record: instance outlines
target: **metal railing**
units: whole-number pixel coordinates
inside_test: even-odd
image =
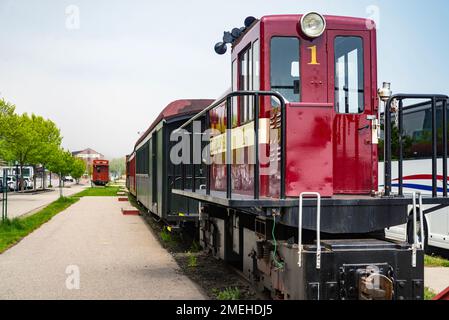
[[[301,269],[302,265],[302,255],[303,247],[302,243],[303,209],[303,203],[304,197],[315,197],[317,200],[317,235],[316,233],[317,240],[316,263],[316,268],[317,270],[321,269],[321,194],[314,192],[305,192],[300,194],[299,201],[299,206],[298,229],[298,265]]]
[[[237,91],[228,94],[205,109],[193,117],[174,132],[190,127],[194,122],[205,118],[205,126],[208,130],[210,126],[210,116],[209,112],[225,103],[226,113],[226,195],[227,199],[232,199],[232,143],[231,139],[232,123],[233,98],[238,97],[254,97],[254,130],[255,134],[254,145],[255,160],[254,181],[254,199],[260,199],[260,187],[259,174],[260,170],[259,147],[259,137],[260,97],[273,97],[279,100],[279,105],[281,112],[281,149],[280,172],[280,198],[284,200],[286,195],[285,186],[285,172],[286,138],[286,105],[283,97],[279,93],[270,91]],[[206,163],[206,194],[211,195],[211,163]],[[195,183],[196,177],[193,175],[192,192],[196,192]],[[193,173],[195,169],[195,164],[193,164]]]
[[[385,159],[384,163],[385,185],[385,196],[390,197],[392,192],[392,107],[394,102],[398,101],[398,119],[399,141],[398,179],[399,189],[399,196],[403,196],[404,182],[403,170],[404,152],[404,120],[403,116],[404,106],[404,100],[426,100],[431,103],[432,117],[432,195],[435,199],[438,195],[437,175],[438,143],[437,120],[437,103],[442,102],[442,124],[443,136],[442,140],[443,148],[442,156],[443,166],[443,196],[448,198],[448,170],[447,166],[448,150],[448,143],[447,104],[448,96],[435,94],[431,95],[427,94],[398,94],[392,96],[386,104],[385,115]],[[411,109],[408,106],[407,110]]]
[[[419,249],[424,250],[425,241],[424,220],[424,212],[423,207],[422,194],[420,193],[413,192],[413,233],[412,256],[412,267],[416,269],[417,263],[417,250]],[[418,239],[417,222],[418,217],[417,214],[418,207],[416,201],[418,195],[419,214],[420,213],[419,217],[420,221],[420,232],[421,240]]]

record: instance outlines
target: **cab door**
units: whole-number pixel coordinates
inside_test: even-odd
[[[330,30],[327,35],[328,49],[329,99],[334,105],[333,134],[333,151],[334,193],[339,194],[368,194],[375,190],[373,186],[375,181],[373,171],[374,151],[377,155],[377,145],[373,145],[372,118],[375,114],[374,101],[371,97],[371,44],[369,31],[350,31]]]

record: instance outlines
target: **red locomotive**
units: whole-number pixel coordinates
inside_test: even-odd
[[[170,127],[170,139],[147,134],[135,146],[136,167],[151,171],[171,186],[167,189],[156,189],[155,179],[136,184],[137,196],[146,201],[147,190],[152,189],[153,201],[145,204],[149,211],[163,217],[182,217],[168,221],[181,225],[186,222],[184,210],[199,223],[199,238],[203,248],[237,268],[260,289],[269,292],[272,297],[286,299],[370,300],[375,299],[424,299],[424,238],[416,231],[408,244],[385,240],[384,229],[403,224],[412,218],[415,231],[423,221],[424,205],[449,206],[447,178],[443,178],[443,193],[437,187],[437,157],[443,160],[443,177],[447,177],[447,135],[438,135],[436,115],[437,110],[443,110],[443,132],[447,132],[447,95],[392,95],[387,85],[377,93],[377,56],[375,23],[364,19],[329,16],[311,13],[304,15],[279,15],[245,19],[245,27],[226,32],[222,41],[215,46],[216,53],[225,54],[227,44],[232,44],[232,90],[219,100],[196,109],[198,113],[177,128]],[[393,127],[403,131],[403,111],[409,99],[423,99],[430,102],[434,114],[432,127],[433,195],[428,197],[403,194],[402,155],[404,142],[399,138],[399,155],[392,154]],[[380,100],[385,102],[384,126],[385,136],[383,168],[379,160]],[[399,158],[398,192],[393,192],[391,170],[393,156]],[[158,207],[154,198],[170,199],[170,206]],[[159,166],[138,156],[140,151],[150,155]],[[379,166],[383,171],[383,190],[379,190]],[[150,143],[148,151],[144,144],[150,137],[158,143],[156,147]],[[437,145],[446,146],[442,154],[438,154]],[[173,153],[161,148],[161,144],[170,147]]]
[[[97,186],[106,186],[109,182],[109,161],[107,160],[95,160],[94,159],[93,164],[92,183]]]

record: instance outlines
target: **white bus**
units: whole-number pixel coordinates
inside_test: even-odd
[[[20,177],[21,175],[21,171],[20,167],[13,166],[9,167],[5,166],[6,167],[1,167],[2,175],[3,175],[4,170],[6,170],[8,176],[16,176],[16,175]],[[34,175],[34,168],[31,166],[24,166],[23,169],[23,174],[24,178],[28,178],[32,179]]]
[[[8,186],[9,184],[11,190],[13,190],[17,189],[17,184],[16,179],[17,177],[20,182],[21,172],[21,171],[20,167],[13,166],[9,167],[5,166],[6,167],[0,167],[0,178],[4,179],[3,178],[3,175],[6,173],[7,178],[9,182],[8,181]],[[23,169],[23,176],[25,185],[25,189],[32,189],[34,185],[33,182],[34,172],[34,168],[31,166],[24,166]]]
[[[432,145],[431,141],[432,133],[432,112],[430,102],[415,105],[410,109],[404,108],[404,119],[403,124],[405,137],[404,148],[403,181],[404,193],[420,192],[424,195],[432,195]],[[425,244],[426,248],[430,246],[439,248],[449,250],[449,207],[447,207],[425,215],[424,228]],[[409,219],[409,223],[405,225],[390,228],[386,230],[386,236],[391,239],[403,241],[412,241],[413,227],[412,219]],[[437,109],[438,129],[438,154],[442,155],[442,108],[440,104]],[[392,188],[393,192],[398,192],[398,162],[393,160],[392,167],[392,175],[393,179]],[[442,185],[442,158],[438,158],[438,194],[442,195],[443,190]],[[384,177],[384,167],[382,162],[379,167],[379,180],[382,190]],[[393,139],[398,137],[398,133],[397,129],[393,129]],[[397,146],[393,145],[393,155],[397,154]],[[436,206],[424,206],[423,210],[427,210]],[[409,211],[412,215],[412,208],[410,205]]]

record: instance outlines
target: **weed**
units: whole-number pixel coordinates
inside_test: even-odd
[[[437,295],[434,291],[427,287],[425,287],[425,291],[424,294],[425,300],[431,300]]]
[[[227,288],[221,291],[215,290],[216,294],[218,300],[239,300],[241,296],[240,290],[239,289],[235,287],[236,288]]]
[[[198,265],[197,257],[193,253],[189,251],[187,254],[188,260],[188,267],[192,268],[196,268]]]
[[[200,244],[196,241],[194,240],[192,243],[192,244],[190,248],[190,252],[196,253],[200,252],[202,248],[201,248]]]
[[[165,243],[173,243],[174,241],[173,235],[165,228],[160,232],[160,234],[161,240]]]

